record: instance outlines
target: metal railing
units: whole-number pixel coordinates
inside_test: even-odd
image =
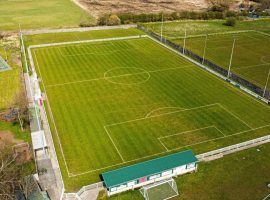
[[[101,190],[103,187],[104,183],[102,182],[98,182],[93,184],[85,186],[84,186],[76,193],[64,193],[63,195],[63,199],[72,199],[81,200],[81,197],[84,192],[91,190],[100,188]]]
[[[221,154],[227,154],[231,153],[245,149],[262,144],[270,142],[270,135],[266,135],[268,136],[265,136],[251,140],[240,143],[226,147],[212,151],[195,156],[201,161],[207,158]]]

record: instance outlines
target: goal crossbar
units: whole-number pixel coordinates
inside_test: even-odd
[[[175,181],[173,180],[175,179],[169,178],[171,179],[164,180],[148,185],[145,186],[140,189],[140,192],[145,199],[146,200],[166,200],[179,195],[178,189]]]

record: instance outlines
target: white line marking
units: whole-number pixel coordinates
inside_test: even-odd
[[[168,149],[163,142],[159,139],[158,140],[161,144],[166,150],[168,153],[169,150]]]
[[[138,72],[139,73],[129,74],[125,74],[119,75],[108,77],[103,77],[91,79],[89,79],[78,81],[74,81],[63,83],[47,85],[46,87],[48,87],[46,88],[51,87],[62,86],[72,84],[88,82],[103,80],[111,78],[123,77],[127,76],[131,76],[141,74],[145,74],[146,72]],[[178,69],[183,69],[192,67],[194,65],[185,65],[187,66],[179,67],[169,68],[156,70],[148,71],[147,72],[149,73],[154,73],[164,71],[166,71]]]
[[[251,130],[242,131],[231,135],[225,135],[227,136],[217,138],[203,142],[204,143],[211,141],[213,141],[225,138],[230,137],[241,134],[248,132],[253,131],[267,127],[269,127],[270,125],[270,124],[255,128]],[[112,165],[105,167],[92,170],[81,173],[74,175],[75,176],[79,176],[83,175],[97,171],[98,171],[106,169],[117,166],[124,164],[122,163],[117,163],[119,164]],[[158,153],[146,156],[131,160],[124,162],[127,163],[133,162],[147,158],[156,156],[161,155],[167,153],[165,152],[161,152],[159,153]],[[177,148],[168,150],[168,152],[174,151],[180,149],[184,147],[179,147],[181,148]]]
[[[121,122],[105,125],[107,127],[123,124],[132,122],[144,120],[146,119],[159,117],[164,115],[168,115],[176,113],[185,112],[185,111],[194,110],[207,107],[215,106],[219,104],[220,103],[213,103],[215,104],[210,104],[202,106],[191,108],[182,110],[178,111],[180,110],[170,112],[157,115],[153,116],[151,116],[140,118],[135,119]]]
[[[243,123],[248,127],[251,129],[253,128],[249,125],[243,120],[233,113],[223,106],[222,104],[218,103],[218,105],[230,114]]]
[[[124,164],[125,162],[125,161],[120,152],[113,140],[110,135],[106,127],[104,126],[105,131],[107,134],[112,143],[119,155],[123,162]]]
[[[217,130],[224,136],[226,136],[220,129],[215,126],[214,126],[216,130]]]
[[[211,126],[200,128],[192,130],[182,132],[170,135],[159,137],[158,138],[158,139],[162,139],[171,137],[184,134],[194,132],[201,130],[212,128],[215,128],[215,126],[211,125]]]
[[[212,141],[215,141],[221,139],[230,137],[241,134],[248,132],[257,130],[263,128],[270,126],[270,124],[263,126],[252,129],[247,130],[236,133],[231,135],[227,135],[225,136],[212,139],[197,143],[196,143],[189,145],[184,146],[175,148],[168,151],[172,151],[180,149],[187,147],[188,147],[204,143]]]
[[[105,72],[103,78],[104,76],[104,79],[114,84],[125,85],[136,85],[144,83],[148,81],[151,77],[150,73],[146,70],[142,68],[134,67],[117,67],[119,68],[114,68],[109,70]],[[116,69],[139,69],[141,72],[126,74],[120,75],[116,77],[130,76],[142,74],[147,74],[147,78],[141,81],[133,83],[123,83],[115,81],[109,80],[113,77],[107,76],[107,72],[108,73],[114,70],[118,70]]]
[[[45,93],[47,97],[46,101],[47,99],[49,113],[51,117],[51,119],[53,123],[54,129],[55,127],[55,131],[57,138],[57,140],[59,144],[61,153],[64,161],[64,164],[66,168],[68,175],[70,174],[67,163],[65,157],[64,153],[60,140],[58,132],[54,118],[50,105],[48,96],[47,95],[46,88],[44,84],[43,79],[41,80],[44,90]],[[41,73],[39,65],[35,52],[35,49],[34,51],[33,50],[34,54],[34,55],[37,65],[40,76],[42,77],[42,73]]]
[[[173,109],[171,108],[179,110],[183,110],[185,108],[177,107],[161,107],[156,109],[155,109],[151,111],[148,113],[147,114],[145,117],[148,118],[146,117],[152,116],[150,115],[157,111],[167,109]]]

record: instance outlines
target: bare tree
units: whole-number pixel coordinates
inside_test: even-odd
[[[23,193],[25,198],[28,199],[29,199],[30,194],[37,188],[37,184],[32,175],[28,175],[30,176],[27,176],[23,178],[22,179],[20,182],[21,189]]]
[[[7,200],[15,199],[15,191],[20,185],[20,168],[15,164],[16,155],[13,154],[12,149],[4,144],[1,144],[0,149],[0,199]]]
[[[21,126],[22,130],[30,123],[29,114],[28,104],[25,91],[24,90],[20,90],[20,92],[15,96],[14,105],[13,103],[13,108],[16,110],[17,114],[15,118],[15,120],[19,122]]]

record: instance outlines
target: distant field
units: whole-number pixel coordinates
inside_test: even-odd
[[[34,0],[0,0],[0,30],[19,30],[19,24],[21,24],[21,28],[24,29],[48,28],[55,27],[63,27],[78,26],[80,22],[86,19],[86,13],[82,10],[70,0],[48,0],[44,1]]]
[[[207,41],[207,45],[205,53],[205,58],[222,67],[228,70],[229,68],[230,59],[234,37],[236,39],[234,52],[232,61],[231,72],[236,74],[241,77],[249,81],[262,88],[264,88],[266,84],[267,78],[268,73],[270,69],[270,35],[265,35],[261,33],[255,32],[250,32],[246,33],[233,33],[220,35],[209,35]],[[186,49],[190,50],[200,56],[203,57],[205,42],[205,36],[199,36],[197,37],[191,37],[186,40]],[[176,38],[171,40],[177,44],[183,45],[184,41],[183,39]],[[270,82],[267,88],[270,89]]]
[[[241,77],[262,88],[266,86],[267,77],[270,67],[270,34],[267,33],[270,31],[270,20],[259,20],[257,21],[240,21],[235,28],[224,26],[222,21],[198,22],[191,22],[190,24],[178,23],[165,23],[163,35],[168,39],[177,44],[184,46],[184,31],[186,26],[187,28],[186,50],[187,49],[202,57],[204,53],[205,41],[206,43],[205,58],[222,67],[228,70],[229,68],[230,59],[234,37],[236,40],[232,62],[231,71]],[[158,29],[160,24],[148,25],[149,28],[158,34],[161,34]],[[242,33],[238,33],[235,31],[244,31],[247,30],[251,32]],[[270,89],[270,83],[268,83],[268,89]],[[206,40],[206,34],[208,34],[208,39]],[[219,33],[215,35],[210,35],[214,33]]]
[[[128,29],[121,29],[101,30],[94,30],[82,32],[73,32],[53,33],[41,34],[29,35],[25,36],[24,39],[26,45],[46,44],[49,43],[65,42],[74,41],[85,40],[98,39],[116,37],[122,37],[126,36],[141,35],[145,33],[136,28],[130,28]]]
[[[0,110],[3,110],[8,108],[14,103],[14,99],[16,95],[20,92],[21,86],[20,78],[21,68],[10,58],[14,58],[16,53],[12,52],[11,54],[11,50],[7,50],[8,58],[8,63],[12,68],[12,70],[11,70],[0,72]],[[0,45],[0,56],[5,59],[5,54],[6,56],[4,49]]]
[[[231,31],[248,30],[255,30],[267,32],[270,32],[270,19],[261,19],[259,20],[253,20],[237,21],[236,26],[234,27],[226,26],[222,24],[226,21],[222,20],[185,20],[181,21],[169,22],[164,23],[163,31],[163,35],[167,37],[167,38],[176,37],[180,37],[185,35],[185,29],[187,30],[187,34],[188,36],[193,35],[215,33],[219,33]],[[161,24],[160,22],[158,23],[146,23],[145,26],[146,26],[151,30],[158,34],[160,34],[161,30]]]
[[[196,153],[200,153],[268,134],[270,122],[270,108],[189,62],[153,41],[147,38],[87,43],[32,49],[36,69],[42,81],[42,86],[47,95],[48,100],[46,104],[61,166],[67,191],[75,190],[82,186],[99,180],[100,173],[114,168],[173,152],[186,149],[191,149]]]

